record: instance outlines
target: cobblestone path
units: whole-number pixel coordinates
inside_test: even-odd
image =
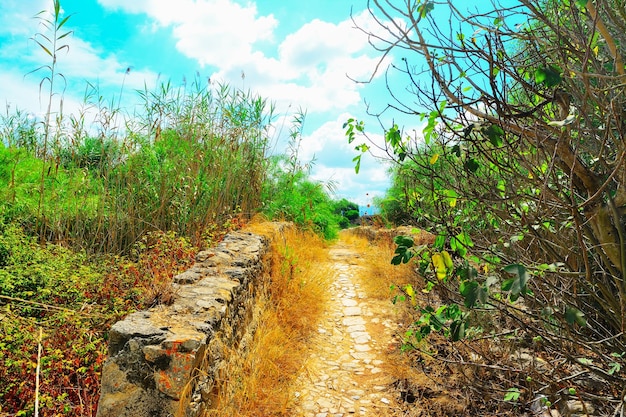
[[[384,352],[390,346],[394,324],[391,320],[389,301],[368,300],[359,283],[359,272],[364,267],[358,265],[359,254],[351,247],[340,242],[330,249],[331,266],[335,275],[330,293],[331,298],[317,334],[311,345],[310,359],[297,380],[296,406],[291,415],[309,417],[377,416],[391,416],[396,408],[394,397],[389,387],[393,380],[385,371],[384,364],[385,357]]]

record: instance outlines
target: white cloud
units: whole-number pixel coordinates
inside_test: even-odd
[[[280,54],[285,62],[303,71],[315,71],[319,66],[345,57],[354,54],[362,52],[365,40],[363,34],[353,28],[351,20],[345,20],[338,24],[334,24],[314,19],[296,32],[286,37],[279,47]]]
[[[17,109],[31,113],[42,119],[46,111],[48,102],[47,84],[43,85],[40,92],[40,80],[33,77],[29,78],[18,72],[14,71],[4,71],[0,73],[0,105],[4,113],[6,106],[9,106],[9,112]],[[81,106],[81,101],[70,95],[63,97],[63,114],[76,114]],[[53,97],[52,112],[56,114],[59,110],[59,102],[60,96],[56,95]]]
[[[320,112],[340,111],[361,102],[360,85],[349,78],[368,79],[378,63],[378,57],[368,55],[370,50],[365,34],[354,29],[352,20],[345,20],[337,24],[322,21],[315,19],[287,37],[278,47],[278,59],[270,58],[260,53],[241,55],[248,60],[240,62],[240,66],[230,67],[220,66],[220,70],[213,77],[230,81],[241,75],[242,69],[246,76],[246,84],[277,103],[279,108],[285,108],[290,104],[296,103],[311,113]],[[362,20],[367,17],[363,14],[358,16]]]
[[[23,0],[2,0],[2,13],[0,13],[0,31],[14,36],[23,37],[30,37],[38,30],[39,21],[33,17],[42,10],[49,10],[51,6],[51,1],[47,0],[29,0],[26,8]]]
[[[348,18],[337,24],[314,19],[286,37],[277,47],[275,57],[258,49],[264,41],[267,45],[275,45],[275,31],[279,23],[273,15],[260,16],[254,2],[243,6],[231,0],[185,0],[177,2],[166,0],[143,0],[131,2],[124,0],[98,0],[103,6],[132,13],[144,13],[162,27],[171,27],[179,51],[202,65],[217,68],[210,78],[236,85],[243,85],[276,102],[279,108],[284,109],[291,104],[296,104],[312,112],[336,111],[360,103],[359,85],[347,78],[368,79],[374,70],[379,58],[372,55],[367,36],[355,28],[352,20]],[[378,26],[366,11],[354,17],[363,28],[372,28]],[[241,81],[242,72],[246,79]]]
[[[0,100],[4,100],[16,107],[39,115],[43,110],[39,100],[40,90],[39,86],[43,79],[49,76],[49,70],[45,67],[51,63],[51,57],[31,39],[38,32],[49,36],[33,16],[36,11],[49,10],[52,3],[48,0],[34,0],[26,5],[22,0],[6,0],[3,4],[3,12],[0,16],[0,34],[11,36],[0,52],[0,57],[5,60],[0,75]],[[120,61],[114,54],[99,50],[90,43],[80,38],[74,33],[62,39],[61,45],[68,45],[69,49],[62,48],[57,54],[56,73],[64,75],[55,79],[55,93],[58,98],[63,91],[63,111],[67,114],[77,111],[81,105],[87,81],[104,88],[114,87],[118,95],[121,83],[128,90],[139,89],[146,85],[150,88],[156,84],[158,75],[149,70],[131,69],[127,74],[128,64]],[[48,83],[42,82],[43,95],[48,88]],[[72,20],[70,19],[66,27],[69,31]],[[38,40],[45,44],[45,39],[37,36]],[[49,19],[50,15],[42,14],[42,16]],[[60,15],[65,16],[62,9]],[[113,97],[103,97],[109,100]]]
[[[243,6],[230,0],[181,0],[174,2],[170,0],[145,0],[129,2],[125,0],[98,0],[103,6],[114,9],[119,9],[132,13],[144,13],[163,27],[172,26],[179,51],[187,56],[196,60],[202,65],[230,68],[242,64],[253,51],[253,45],[260,41],[271,41],[278,22],[273,15],[259,16],[255,3]]]
[[[111,85],[121,85],[123,81],[125,86],[130,89],[140,89],[144,86],[144,82],[149,86],[154,86],[159,75],[149,70],[135,69],[130,67],[128,63],[119,61],[117,57],[113,54],[104,52],[93,47],[93,45],[77,37],[68,38],[68,44],[70,48],[67,54],[59,56],[58,60],[59,64],[59,71],[63,72],[66,77],[78,79],[98,79],[100,83]]]

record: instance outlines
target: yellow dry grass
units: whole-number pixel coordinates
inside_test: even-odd
[[[368,241],[366,238],[354,234],[349,231],[343,231],[341,237],[342,241],[351,246],[355,247],[362,256],[359,261],[364,268],[360,274],[361,278],[361,284],[367,293],[368,297],[379,300],[391,300],[394,295],[398,294],[397,288],[401,288],[408,284],[415,286],[418,281],[418,277],[415,271],[415,265],[411,263],[394,266],[390,262],[393,257],[396,246],[393,242],[390,236],[380,238],[373,242]]]
[[[331,275],[328,269],[326,244],[316,235],[291,228],[274,237],[272,247],[271,276],[261,292],[253,321],[255,332],[244,353],[231,355],[220,372],[224,379],[218,382],[217,393],[205,417],[248,416],[286,416],[291,396],[291,386],[307,358],[307,342],[315,330],[328,298],[327,289]],[[256,233],[269,234],[269,229],[261,223],[254,222],[246,228]]]

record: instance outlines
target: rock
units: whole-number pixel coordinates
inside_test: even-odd
[[[347,317],[342,320],[342,324],[345,326],[365,325],[365,321],[362,317],[358,316],[357,317],[351,316],[353,317]]]
[[[361,308],[359,307],[346,307],[344,310],[344,315],[347,316],[360,316],[361,314]]]
[[[591,416],[595,414],[595,409],[592,404],[588,403],[584,403],[577,399],[573,400],[567,400],[567,407],[570,414],[575,415],[587,415]]]
[[[157,343],[165,339],[166,330],[156,326],[150,319],[151,315],[146,312],[137,312],[129,315],[122,321],[115,323],[111,328],[109,334],[109,356],[117,354],[131,339],[136,341],[141,340],[143,344],[150,344]]]

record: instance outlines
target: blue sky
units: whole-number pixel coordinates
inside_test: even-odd
[[[362,33],[355,29],[350,14],[364,27],[373,29],[377,27],[367,13],[365,0],[324,0],[293,2],[280,0],[61,0],[64,14],[73,14],[66,25],[74,34],[68,38],[70,52],[60,54],[58,65],[68,82],[64,97],[63,113],[76,112],[80,106],[87,82],[99,86],[104,100],[118,99],[123,81],[122,106],[132,107],[136,89],[153,88],[160,82],[169,80],[177,86],[197,75],[257,93],[276,104],[276,126],[280,127],[299,108],[306,109],[307,115],[300,155],[305,163],[316,155],[311,177],[317,180],[336,182],[338,197],[345,197],[362,205],[370,203],[373,196],[383,195],[389,180],[386,167],[370,158],[364,158],[360,174],[355,176],[352,159],[357,153],[346,142],[342,125],[348,117],[366,119],[366,101],[381,109],[388,101],[381,71],[370,85],[356,84],[348,78],[369,79],[380,57]],[[45,107],[39,103],[39,85],[42,75],[37,73],[24,75],[49,61],[30,38],[40,29],[34,14],[51,6],[53,0],[4,0],[0,17],[0,102],[41,115]],[[369,119],[372,137],[380,140],[381,131],[377,123]],[[418,126],[419,121],[408,120]]]

